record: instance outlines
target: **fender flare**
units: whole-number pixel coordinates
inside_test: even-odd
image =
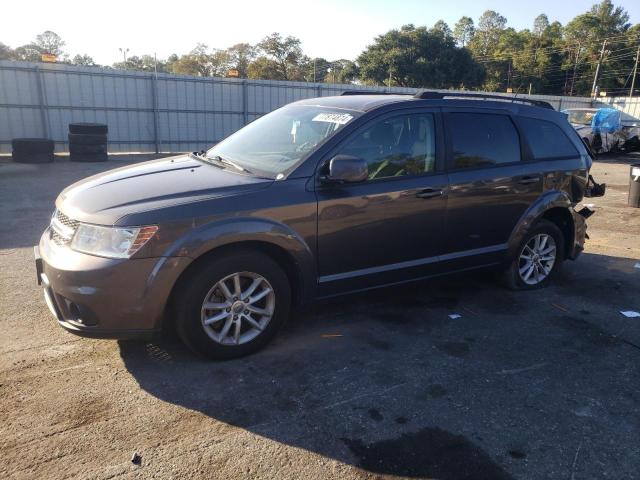
[[[301,284],[296,286],[299,292],[300,302],[305,303],[315,295],[315,288],[317,281],[317,271],[314,256],[309,246],[299,234],[285,224],[269,219],[249,217],[234,217],[201,225],[190,231],[171,246],[164,255],[171,257],[187,257],[191,260],[188,264],[187,268],[205,254],[221,247],[250,242],[265,244],[278,248],[286,253],[296,270]]]
[[[571,209],[573,204],[567,193],[557,190],[546,192],[546,193],[537,199],[525,212],[520,218],[511,233],[508,242],[508,258],[512,259],[516,252],[526,233],[536,221],[542,217],[548,210],[558,207]],[[572,214],[571,216],[572,222],[574,222]]]

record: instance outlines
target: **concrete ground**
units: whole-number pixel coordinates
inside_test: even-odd
[[[629,165],[640,157],[611,157],[594,164],[593,174],[610,185],[606,197],[593,200],[597,212],[589,221],[590,240],[581,259],[567,263],[556,282],[544,291],[508,292],[481,273],[352,296],[322,304],[296,316],[266,350],[243,360],[213,363],[197,360],[177,342],[103,341],[77,338],[59,328],[47,309],[36,281],[31,249],[48,222],[57,193],[73,180],[141,158],[117,157],[104,164],[73,164],[63,160],[40,166],[0,162],[0,422],[0,478],[358,478],[523,479],[638,479],[640,470],[640,318],[625,318],[620,310],[640,310],[640,210],[626,207]],[[142,458],[138,466],[130,460],[135,452]]]

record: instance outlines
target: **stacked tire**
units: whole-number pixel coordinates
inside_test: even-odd
[[[68,133],[69,144],[70,160],[77,162],[94,162],[107,161],[108,157],[107,152],[107,148],[108,126],[104,124],[88,123],[71,123],[69,126],[69,135]]]
[[[54,161],[54,144],[53,140],[40,138],[18,138],[12,140],[12,155],[13,161],[20,163],[49,163]]]

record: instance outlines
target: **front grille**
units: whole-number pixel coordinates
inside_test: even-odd
[[[53,216],[50,224],[51,238],[57,245],[64,246],[69,244],[79,224],[79,222],[70,218],[58,210],[56,210]]]
[[[55,218],[63,225],[69,227],[75,231],[79,223],[79,222],[70,218],[60,211],[56,210]]]
[[[51,238],[57,245],[61,246],[68,245],[70,241],[70,239],[66,238],[59,234],[54,230],[52,228],[51,233]]]

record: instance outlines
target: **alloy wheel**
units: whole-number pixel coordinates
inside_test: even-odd
[[[263,332],[273,317],[275,306],[275,293],[269,282],[261,275],[251,272],[238,272],[227,276],[217,282],[206,295],[201,308],[201,320],[203,328],[209,337],[217,343],[231,346],[244,344],[251,341]]]
[[[537,285],[546,279],[551,272],[556,261],[556,243],[552,235],[541,233],[533,236],[524,246],[520,254],[518,266],[519,274],[523,282],[529,285]]]

